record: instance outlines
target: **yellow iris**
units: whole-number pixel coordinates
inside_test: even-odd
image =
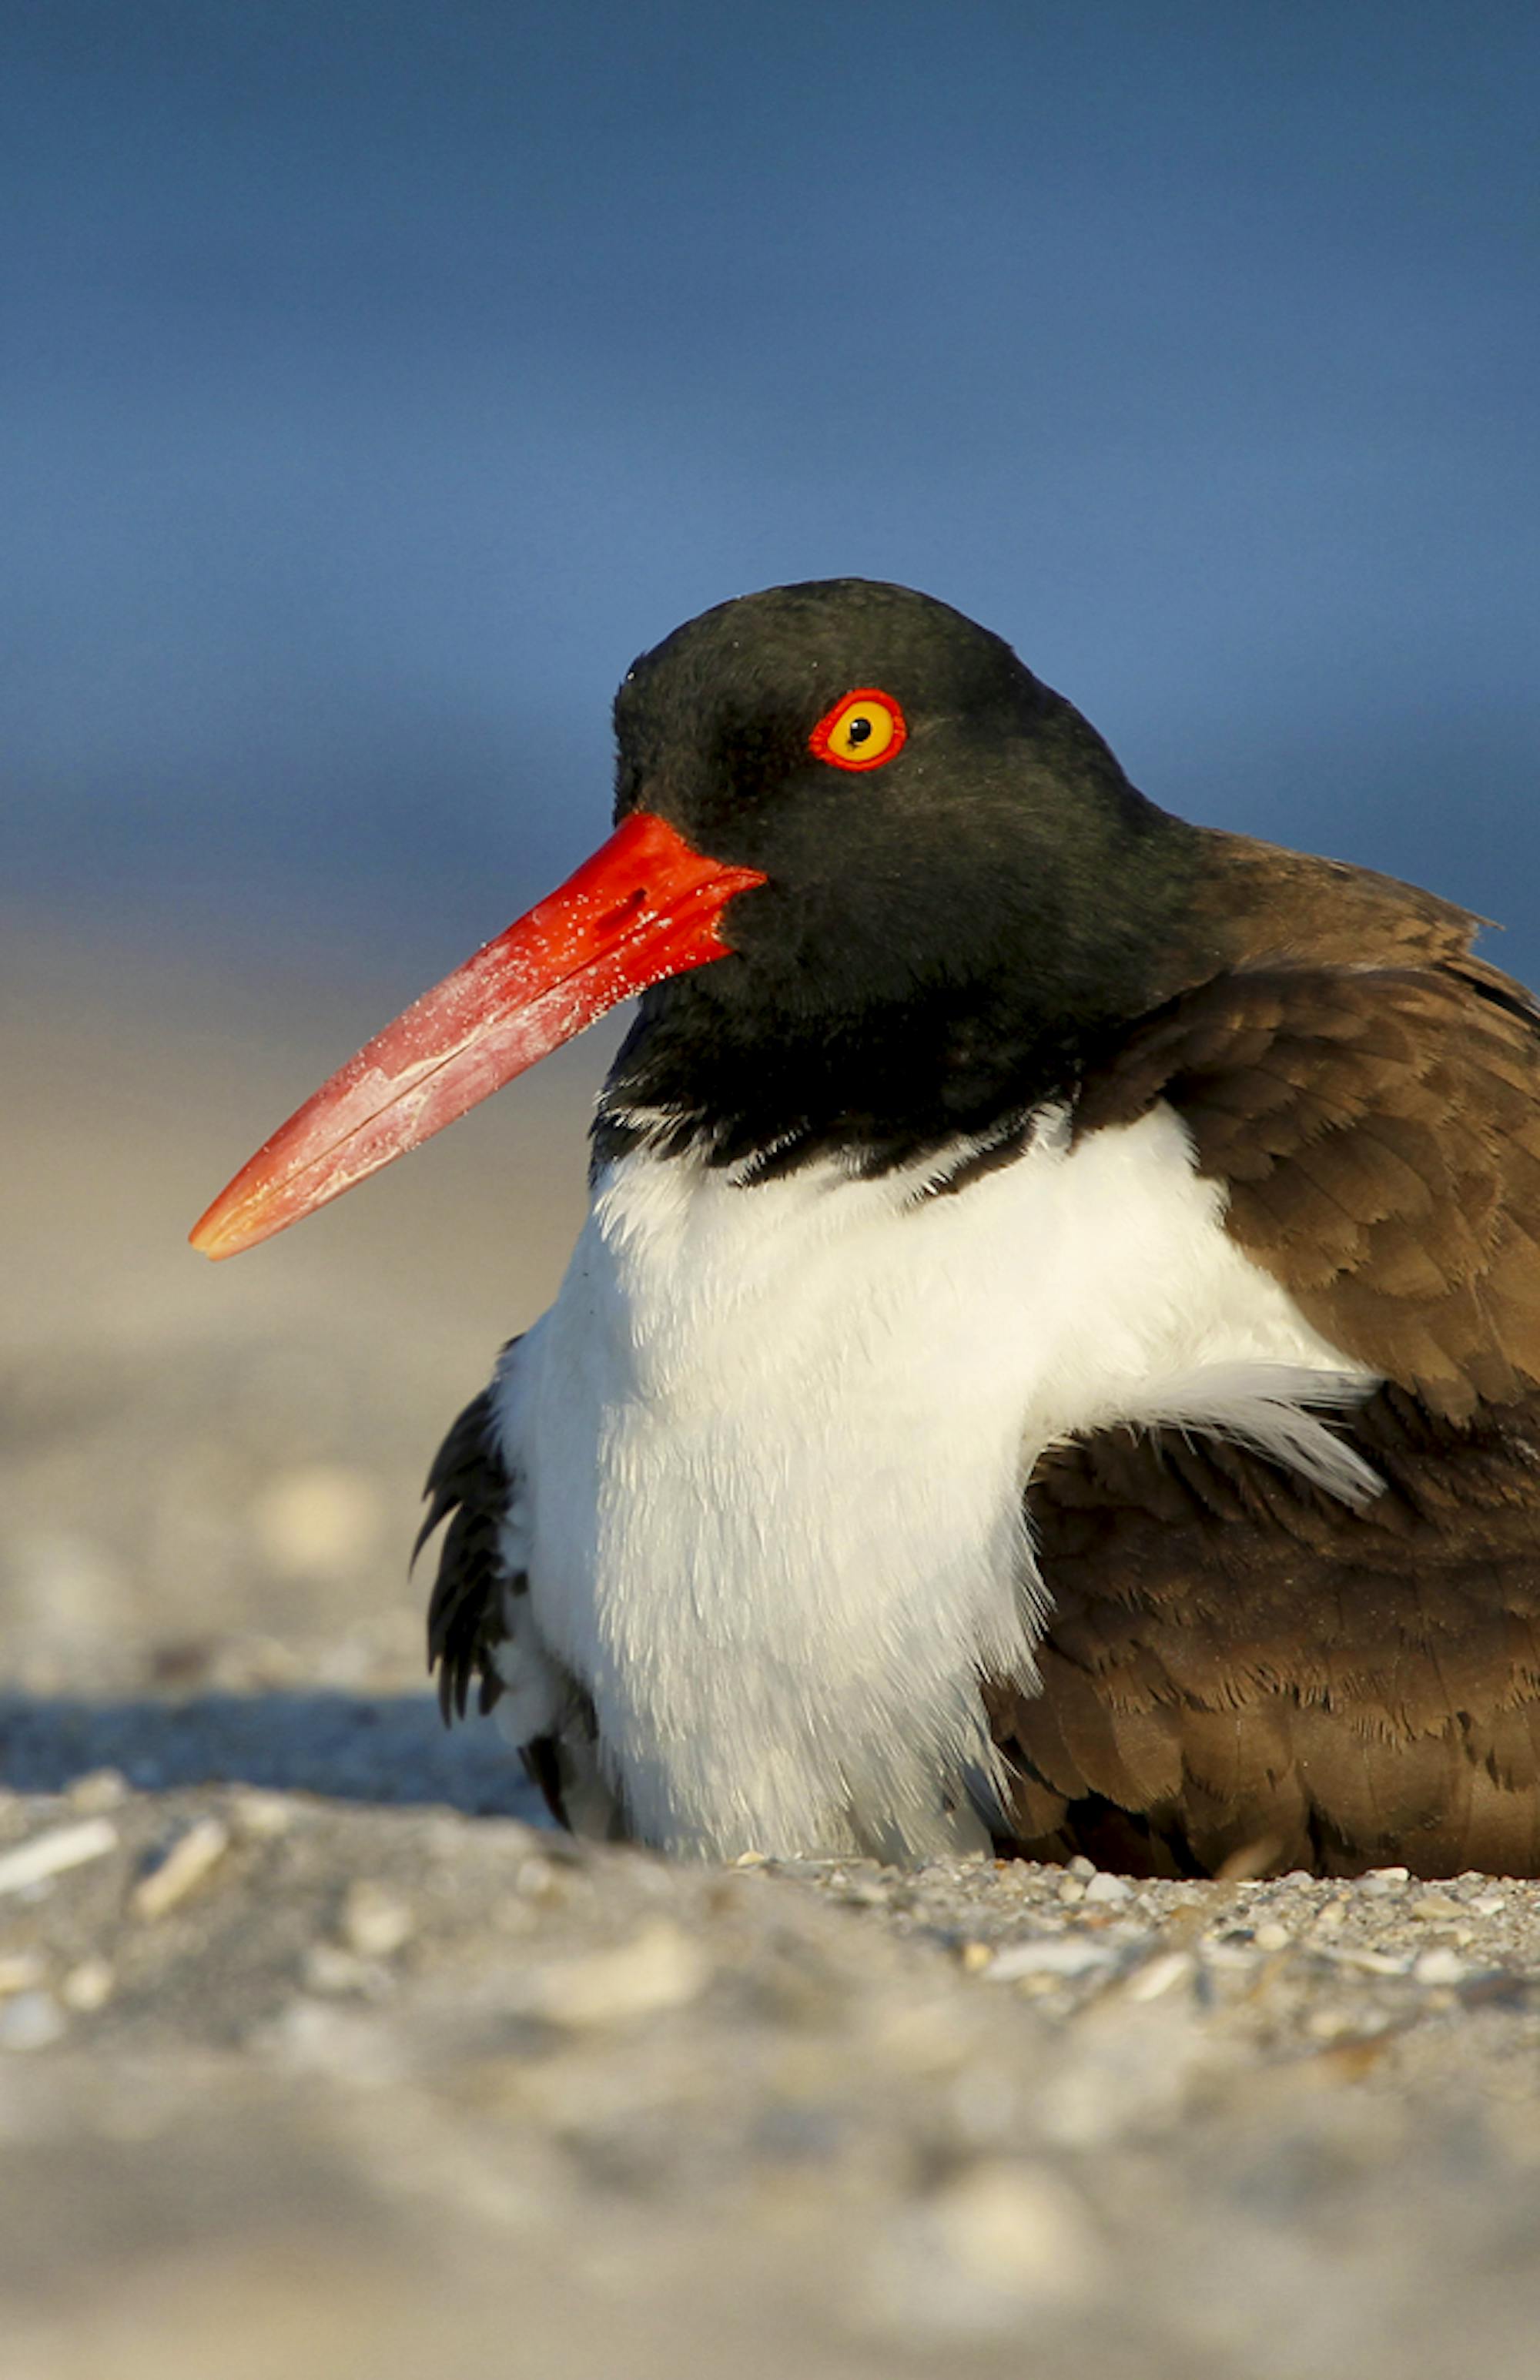
[[[829,746],[831,752],[841,759],[871,761],[882,756],[892,743],[895,732],[892,715],[886,707],[869,699],[851,704],[830,734]]]
[[[835,766],[856,771],[873,767],[896,755],[905,738],[906,729],[902,710],[893,698],[876,688],[858,688],[846,695],[819,723],[809,741],[815,756]]]

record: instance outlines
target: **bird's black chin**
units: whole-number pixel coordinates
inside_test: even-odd
[[[867,1177],[945,1157],[963,1144],[1006,1145],[1043,1104],[1072,1093],[1084,1055],[1075,1031],[1024,1014],[1002,995],[980,1009],[977,993],[936,984],[902,1003],[845,1014],[813,1014],[768,1000],[722,998],[723,987],[678,980],[649,993],[606,1084],[594,1128],[594,1163],[600,1166],[644,1146],[663,1156],[692,1155],[711,1167],[736,1169],[746,1182],[770,1179],[831,1158]]]
[[[961,1144],[991,1144],[1047,1104],[1072,1098],[1110,1033],[1168,998],[1205,965],[1193,944],[1190,910],[1195,866],[1194,832],[1122,786],[1082,855],[1061,833],[1048,851],[1008,812],[976,826],[971,843],[935,837],[918,865],[902,872],[858,863],[791,885],[772,880],[731,903],[722,925],[733,953],[711,967],[653,987],[614,1065],[595,1124],[595,1159],[600,1165],[642,1145],[763,1180],[831,1157],[867,1175],[943,1158]]]

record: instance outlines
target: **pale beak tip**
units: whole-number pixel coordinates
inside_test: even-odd
[[[244,1232],[236,1217],[221,1212],[223,1200],[216,1202],[199,1220],[188,1234],[188,1244],[193,1249],[212,1261],[218,1262],[242,1251],[266,1233]]]

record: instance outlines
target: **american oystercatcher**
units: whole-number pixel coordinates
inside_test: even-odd
[[[698,1855],[865,1852],[901,1861],[980,1845],[1170,1873],[1244,1866],[1540,1869],[1540,1013],[1526,990],[1471,953],[1472,916],[1385,876],[1183,823],[1138,794],[1096,731],[991,633],[904,588],[842,579],[771,589],[708,611],[637,662],[619,690],[617,829],[593,859],[354,1057],[238,1174],[193,1234],[216,1257],[269,1236],[429,1135],[630,993],[643,998],[594,1120],[591,1208],[557,1300],[455,1426],[430,1477],[430,1527],[448,1522],[429,1628],[447,1710],[495,1705],[558,1814],[575,1827]]]

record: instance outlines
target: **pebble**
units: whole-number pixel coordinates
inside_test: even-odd
[[[77,2013],[93,2013],[106,2004],[115,1987],[115,1975],[110,1964],[100,1957],[89,1957],[70,1969],[64,1977],[59,1987],[59,1997],[67,2007]]]
[[[1085,1888],[1085,1898],[1087,1903],[1102,1904],[1120,1903],[1133,1898],[1134,1887],[1122,1877],[1109,1872],[1098,1872],[1087,1883]]]
[[[389,1958],[406,1943],[417,1928],[413,1912],[403,1900],[371,1879],[355,1879],[346,1893],[339,1929],[348,1949],[365,1961]]]
[[[48,2046],[61,2038],[67,2028],[65,2016],[56,2000],[45,1990],[27,1990],[7,2000],[0,2010],[0,2051],[28,2052]]]
[[[1436,1892],[1422,1896],[1410,1904],[1410,1913],[1414,1919],[1430,1922],[1444,1919],[1462,1917],[1465,1913],[1465,1905],[1456,1900],[1447,1893]]]
[[[1103,2277],[1104,2252],[1080,2195],[1048,2167],[1003,2159],[981,2159],[894,2221],[867,2276],[862,2312],[870,2325],[905,2337],[913,2332],[962,2338],[997,2332],[1014,2337],[1025,2312],[1076,2307],[1090,2299]]]
[[[1361,1945],[1322,1945],[1317,1947],[1316,1955],[1338,1966],[1370,1974],[1405,1974],[1411,1964],[1409,1956],[1389,1952],[1382,1952]]]
[[[118,1846],[118,1830],[104,1817],[95,1816],[41,1834],[0,1855],[0,1895],[21,1891],[33,1885],[107,1854]]]
[[[515,2003],[520,2011],[563,2028],[577,2030],[633,2020],[689,2005],[704,1991],[711,1973],[709,1959],[671,1921],[658,1920],[647,1924],[624,1946],[557,1962],[524,1977]]]
[[[1273,1953],[1288,1949],[1293,1938],[1289,1928],[1275,1920],[1266,1920],[1256,1927],[1254,1938],[1258,1950]]]
[[[996,1954],[987,1971],[990,1982],[1009,1983],[1037,1976],[1073,1977],[1112,1965],[1120,1955],[1116,1949],[1100,1939],[1081,1933],[1041,1937],[1003,1946]]]
[[[130,1788],[121,1770],[114,1767],[103,1767],[84,1773],[70,1784],[66,1798],[72,1808],[84,1814],[101,1814],[120,1807],[127,1797]]]
[[[278,1839],[291,1830],[297,1814],[297,1805],[292,1798],[282,1793],[253,1789],[240,1792],[230,1802],[229,1815],[234,1830],[244,1840],[254,1841]]]
[[[1082,2300],[1095,2283],[1100,2261],[1092,2229],[1080,2201],[1065,2183],[1046,2168],[991,2162],[974,2168],[938,2193],[928,2213],[952,2255],[976,2277],[1026,2302]]]
[[[1196,1962],[1190,1952],[1173,1949],[1148,1960],[1135,1971],[1127,1986],[1127,1998],[1137,2004],[1151,2003],[1191,1979],[1196,1972]]]
[[[138,1881],[129,1897],[130,1912],[144,1921],[156,1921],[179,1903],[202,1882],[228,1850],[230,1840],[228,1829],[219,1818],[207,1815],[194,1821],[180,1836],[159,1864]]]
[[[1425,1985],[1447,1985],[1460,1983],[1469,1972],[1467,1962],[1453,1949],[1444,1946],[1425,1950],[1417,1958],[1412,1970],[1414,1979]]]

